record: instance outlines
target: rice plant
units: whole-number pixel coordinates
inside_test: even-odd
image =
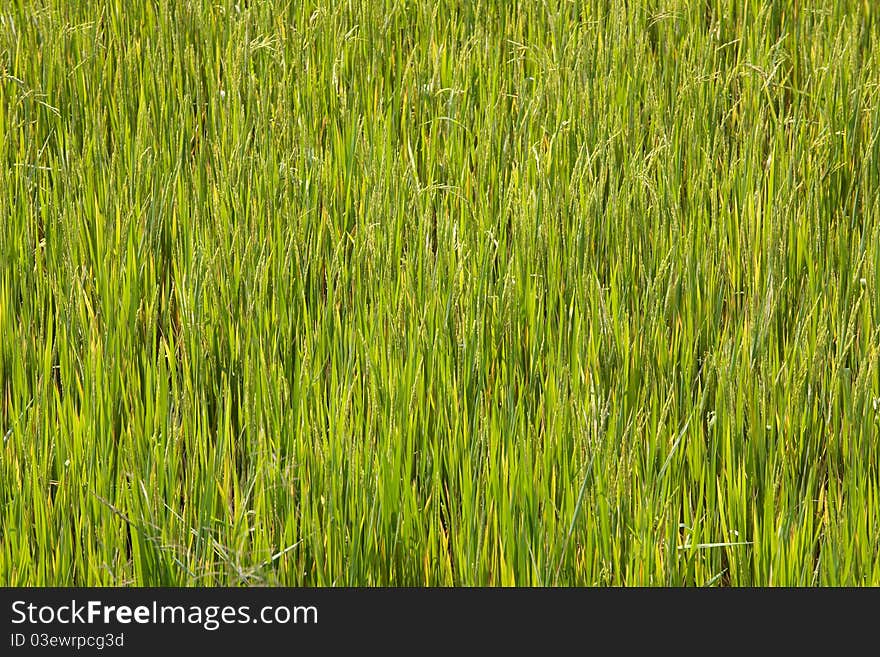
[[[342,0],[338,2],[234,0],[6,0],[0,17],[0,585],[658,585],[673,586],[880,585],[880,17],[870,0]]]

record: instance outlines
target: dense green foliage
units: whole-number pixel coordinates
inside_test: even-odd
[[[426,584],[880,585],[880,54],[880,19],[870,0],[419,1],[343,0],[339,2],[10,0],[0,13],[0,585]]]

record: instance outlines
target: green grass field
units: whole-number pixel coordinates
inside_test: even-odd
[[[269,2],[241,0],[9,0],[0,14],[0,585],[880,585],[880,8],[871,0],[544,0]]]

